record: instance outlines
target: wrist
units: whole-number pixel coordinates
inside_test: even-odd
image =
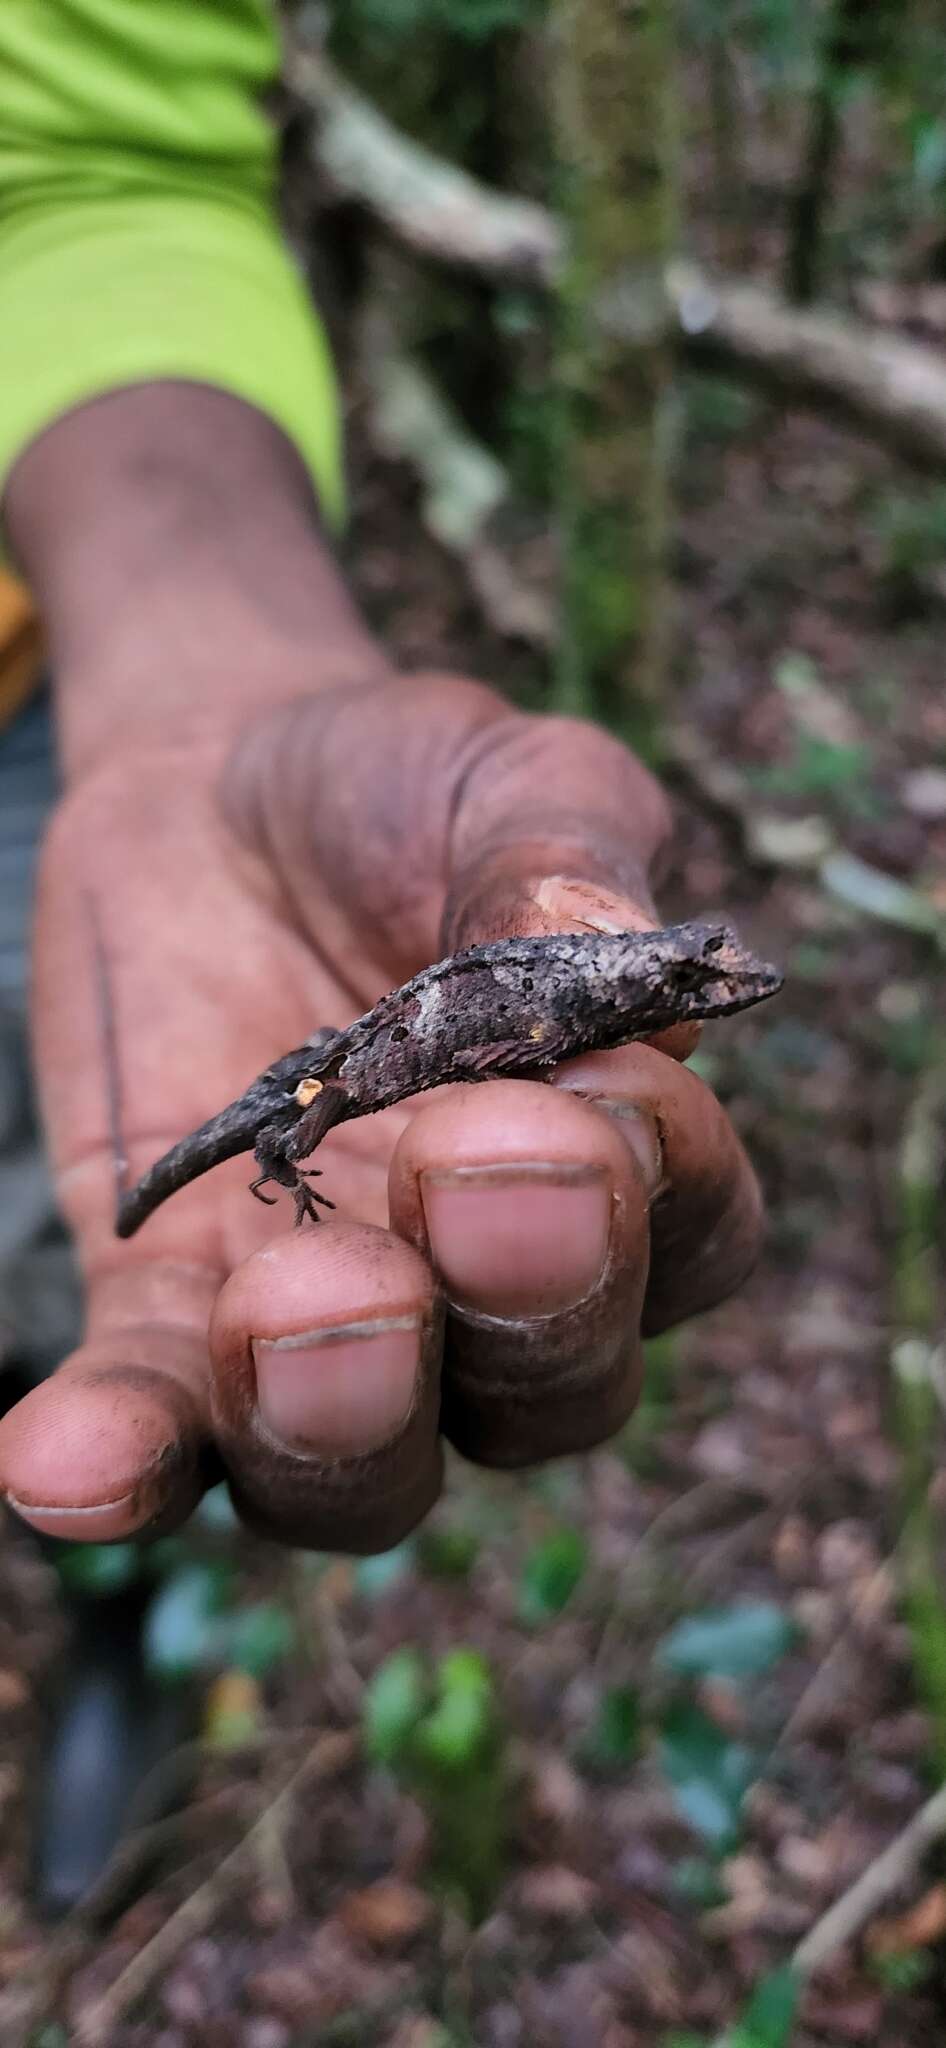
[[[198,744],[204,739],[227,741],[260,715],[294,699],[345,683],[394,678],[389,663],[363,630],[332,630],[332,591],[320,600],[320,585],[329,578],[326,555],[314,546],[309,561],[297,565],[309,588],[294,617],[287,602],[282,619],[273,615],[292,567],[283,558],[270,586],[272,603],[263,603],[228,566],[192,559],[173,580],[156,579],[140,590],[133,609],[117,613],[102,630],[81,647],[57,646],[50,634],[58,742],[67,783],[119,755],[169,745],[176,749]]]
[[[11,478],[5,509],[9,537],[43,613],[57,698],[60,747],[68,781],[117,751],[239,726],[250,715],[294,696],[339,682],[389,674],[389,664],[356,612],[318,524],[306,473],[293,448],[270,422],[243,402],[210,388],[171,383],[136,387],[91,402],[56,423],[25,452]]]

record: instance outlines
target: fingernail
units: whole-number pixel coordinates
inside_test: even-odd
[[[12,1511],[38,1533],[63,1540],[82,1542],[106,1542],[132,1534],[142,1520],[140,1499],[132,1492],[109,1502],[87,1506],[46,1506],[22,1501],[8,1492],[5,1497]]]
[[[610,1177],[605,1169],[543,1162],[427,1171],[421,1178],[422,1201],[433,1259],[449,1296],[456,1303],[498,1315],[539,1316],[583,1300],[598,1283],[606,1259],[611,1225],[612,1195]]]
[[[647,1198],[650,1202],[661,1189],[664,1179],[663,1155],[658,1127],[655,1119],[630,1101],[593,1094],[587,1090],[576,1087],[573,1091],[617,1121],[622,1137],[631,1151],[640,1170]],[[564,1088],[568,1089],[568,1083],[559,1083]]]
[[[254,1339],[252,1348],[256,1371],[258,1409],[266,1428],[287,1446],[324,1457],[360,1454],[379,1447],[402,1426],[411,1409],[420,1363],[421,1324],[419,1317],[404,1315],[294,1334],[276,1340]]]
[[[593,883],[561,875],[544,877],[531,892],[532,898],[541,910],[552,918],[604,933],[618,933],[629,930],[642,930],[652,928],[655,922],[652,912],[632,902],[622,894],[603,889]]]

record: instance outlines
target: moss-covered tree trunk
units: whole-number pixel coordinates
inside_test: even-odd
[[[675,230],[672,0],[557,0],[556,122],[561,198],[569,229],[570,257],[563,283],[557,374],[563,431],[560,449],[560,501],[563,554],[563,638],[556,694],[560,705],[602,716],[652,753],[664,678],[668,615],[665,570],[672,363],[665,275]]]

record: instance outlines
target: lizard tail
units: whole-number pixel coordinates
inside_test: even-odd
[[[272,1063],[252,1084],[246,1093],[176,1144],[149,1168],[130,1191],[119,1186],[115,1233],[124,1240],[133,1236],[154,1210],[169,1197],[218,1164],[254,1148],[263,1128],[290,1128],[305,1117],[293,1092],[302,1079],[317,1077],[332,1047],[343,1037],[336,1029],[326,1027],[315,1032],[302,1046]]]
[[[244,1109],[239,1102],[235,1102],[194,1131],[158,1159],[129,1191],[120,1194],[117,1206],[116,1233],[122,1239],[130,1238],[165,1199],[193,1181],[218,1163],[253,1149],[261,1121],[259,1105]]]

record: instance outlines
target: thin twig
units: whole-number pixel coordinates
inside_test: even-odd
[[[946,1784],[936,1791],[901,1832],[818,1921],[796,1949],[792,1961],[794,1969],[803,1977],[809,1976],[858,1933],[882,1903],[912,1877],[927,1850],[946,1833]]]
[[[334,1701],[340,1710],[360,1718],[362,1707],[365,1684],[353,1661],[345,1633],[340,1623],[336,1609],[320,1584],[314,1588],[313,1601],[317,1628],[326,1659],[326,1683],[334,1696]]]
[[[718,1503],[720,1499],[757,1498],[762,1490],[757,1484],[715,1476],[700,1480],[683,1494],[673,1498],[659,1510],[634,1543],[622,1562],[612,1601],[594,1659],[594,1668],[599,1671],[605,1669],[620,1642],[621,1631],[626,1619],[626,1603],[623,1590],[638,1577],[643,1560],[670,1535],[694,1534],[703,1526],[703,1511],[711,1502]]]
[[[805,1735],[814,1712],[829,1693],[839,1666],[843,1664],[860,1620],[870,1614],[877,1596],[888,1584],[892,1561],[884,1561],[870,1577],[858,1593],[844,1627],[834,1639],[796,1703],[782,1729],[767,1764],[770,1769],[773,1757],[785,1750],[793,1741]]]

